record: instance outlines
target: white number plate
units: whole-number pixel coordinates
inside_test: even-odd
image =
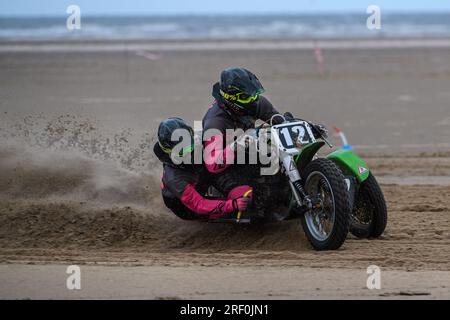
[[[297,122],[292,122],[274,126],[272,127],[273,131],[272,132],[276,133],[277,139],[279,144],[285,151],[289,151],[293,149],[297,149],[303,145],[315,142],[316,141],[312,132],[310,125],[305,121],[299,121]]]

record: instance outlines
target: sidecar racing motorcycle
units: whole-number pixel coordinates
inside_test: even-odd
[[[256,128],[256,134],[244,140],[247,146],[250,140],[257,146],[262,142],[270,144],[275,152],[278,163],[277,170],[272,174],[262,174],[258,165],[238,166],[248,178],[253,189],[253,199],[251,209],[237,216],[213,221],[218,222],[247,223],[300,219],[305,235],[315,250],[336,250],[345,242],[349,231],[358,238],[376,238],[381,236],[387,224],[387,209],[383,194],[376,180],[364,160],[350,150],[338,149],[323,157],[318,156],[318,151],[326,144],[331,148],[332,146],[325,137],[315,138],[313,132],[314,128],[309,122],[299,119],[287,117],[279,114],[272,117],[271,121]],[[217,190],[210,186],[207,196],[211,198],[221,196]],[[273,117],[282,117],[283,122],[272,126]]]

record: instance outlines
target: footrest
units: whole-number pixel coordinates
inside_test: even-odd
[[[239,221],[235,218],[232,218],[228,219],[219,219],[211,220],[208,222],[215,223],[235,223],[244,224],[252,222],[250,218],[241,218]]]

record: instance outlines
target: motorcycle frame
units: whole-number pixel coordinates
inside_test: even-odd
[[[325,145],[327,141],[315,141],[305,145],[297,149],[284,149],[282,145],[276,130],[277,130],[284,125],[278,125],[271,128],[271,136],[279,148],[277,149],[279,153],[281,167],[287,176],[290,187],[295,201],[299,206],[303,205],[300,195],[294,185],[294,183],[302,178],[301,174],[308,164],[317,157],[317,152]],[[328,154],[325,158],[330,160],[337,165],[345,177],[354,177],[359,185],[368,178],[370,173],[370,170],[366,162],[353,152],[354,151],[343,149],[338,149]],[[351,181],[347,181],[349,187],[348,191],[355,190],[350,186]]]

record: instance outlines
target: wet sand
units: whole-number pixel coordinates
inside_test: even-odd
[[[324,49],[325,74],[319,75],[311,49],[178,51],[164,50],[138,54],[132,47],[125,51],[103,52],[0,52],[0,201],[0,263],[1,298],[275,298],[450,298],[449,280],[450,262],[450,177],[450,51],[447,47],[407,48],[334,48]],[[343,129],[358,153],[362,154],[381,183],[388,203],[389,220],[385,235],[380,240],[358,240],[350,236],[342,248],[333,252],[313,252],[296,220],[262,227],[201,224],[177,220],[162,205],[159,193],[160,167],[149,149],[158,121],[167,116],[181,116],[190,121],[200,120],[211,100],[210,91],[219,71],[230,64],[246,66],[258,74],[267,90],[267,95],[281,111],[291,111],[299,116]],[[65,265],[78,264],[87,269],[86,289],[75,293],[65,290]],[[366,267],[377,264],[388,278],[380,292],[365,289]],[[180,289],[172,283],[183,283]]]
[[[366,284],[368,275],[364,269],[321,269],[290,267],[285,268],[240,266],[236,267],[221,266],[219,273],[213,267],[195,266],[188,269],[178,267],[164,266],[141,267],[81,266],[81,290],[68,290],[66,286],[66,266],[56,265],[0,265],[0,272],[4,277],[0,291],[1,298],[18,299],[158,299],[162,300],[185,299],[215,299],[219,300],[246,299],[427,299],[449,299],[450,272],[423,271],[419,272],[385,271],[381,270],[381,288],[368,290]]]

